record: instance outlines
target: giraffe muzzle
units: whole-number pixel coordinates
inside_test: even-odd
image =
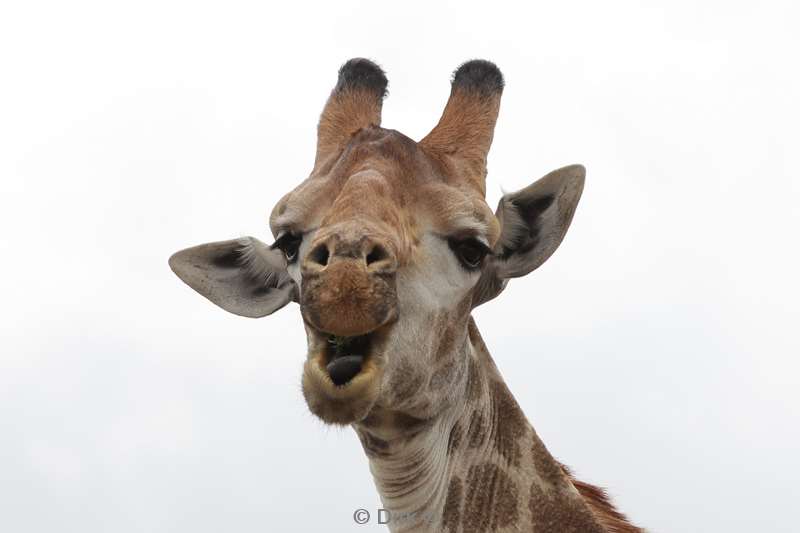
[[[336,424],[347,424],[363,419],[372,407],[378,396],[385,362],[383,352],[389,335],[392,329],[392,323],[375,330],[358,336],[340,336],[320,331],[306,321],[306,327],[309,345],[309,352],[304,367],[302,386],[304,395],[310,410],[325,422]]]
[[[396,247],[389,238],[382,237],[362,224],[356,225],[347,223],[332,226],[321,232],[304,258],[301,268],[302,279],[300,299],[301,311],[308,335],[309,351],[303,374],[303,392],[311,411],[327,423],[347,424],[365,418],[377,398],[383,373],[382,350],[388,334],[397,318],[396,274],[398,265]]]
[[[304,272],[301,296],[301,311],[305,320],[319,331],[339,337],[359,337],[379,328],[395,319],[397,303],[394,272],[370,271],[359,259],[342,259],[328,265],[324,270],[312,272]]]

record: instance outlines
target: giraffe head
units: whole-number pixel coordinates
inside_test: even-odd
[[[309,177],[279,201],[269,219],[275,243],[268,246],[251,237],[207,244],[180,251],[169,260],[173,271],[188,285],[227,311],[249,317],[264,317],[293,301],[299,303],[309,345],[303,372],[303,392],[311,411],[327,423],[348,424],[391,413],[395,419],[429,420],[465,395],[468,360],[465,354],[470,310],[500,294],[510,278],[522,276],[537,268],[555,251],[566,233],[582,191],[585,169],[577,165],[556,170],[521,191],[505,195],[494,212],[485,201],[486,160],[499,108],[504,79],[495,64],[478,60],[465,63],[454,74],[450,96],[439,123],[418,143],[396,131],[380,127],[382,103],[388,82],[378,65],[363,59],[352,59],[344,65],[319,121],[315,164]]]

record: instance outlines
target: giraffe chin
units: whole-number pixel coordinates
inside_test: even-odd
[[[358,356],[347,354],[346,349],[332,344],[332,339],[342,339],[309,328],[309,356],[304,365],[302,381],[302,389],[307,405],[312,413],[328,424],[345,425],[363,420],[370,412],[379,395],[383,376],[383,358],[379,355],[381,342],[385,335],[384,327],[360,337],[346,340],[359,352]],[[334,368],[337,363],[339,367],[348,366],[353,368]]]

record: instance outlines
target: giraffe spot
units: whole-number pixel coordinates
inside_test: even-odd
[[[437,348],[434,354],[434,361],[439,361],[445,358],[452,351],[455,344],[455,334],[456,324],[448,323],[449,318],[447,314],[440,315],[440,317],[436,326],[437,334],[439,341]]]
[[[569,474],[565,467],[553,459],[538,436],[533,431],[532,457],[535,471],[537,475],[530,488],[529,505],[535,533],[554,533],[558,532],[573,533],[606,533],[606,531],[619,531],[613,528],[606,530],[602,526],[582,495],[574,493],[567,478]],[[627,530],[619,529],[620,533]]]
[[[513,466],[519,465],[521,455],[520,446],[520,441],[525,434],[528,424],[521,410],[504,383],[500,382],[493,382],[492,389],[493,410],[495,423],[493,435],[494,439],[494,449]]]
[[[478,351],[484,354],[488,355],[488,351],[482,338],[474,321],[471,317],[468,323],[468,335],[471,343],[476,349]]]
[[[466,391],[466,398],[468,403],[473,403],[479,399],[481,395],[481,389],[482,374],[479,366],[477,362],[473,357],[469,357],[467,382]]]
[[[534,430],[533,432],[533,439],[531,451],[534,467],[540,479],[555,487],[561,486],[564,483],[565,475],[560,464],[554,459]]]
[[[472,309],[472,293],[467,293],[456,306],[453,314],[458,317],[459,329],[463,331],[464,323],[464,319],[471,319],[470,313]],[[473,214],[477,217],[482,216],[481,212],[476,212]],[[469,320],[467,320],[468,325]]]
[[[386,423],[387,419],[387,415],[385,411],[378,408],[373,408],[369,413],[361,422],[361,426],[362,425],[368,428],[375,428],[380,427]]]
[[[455,375],[456,363],[453,359],[447,361],[432,374],[428,387],[432,390],[436,390],[448,385],[453,381]]]
[[[485,440],[487,431],[486,425],[484,419],[483,413],[479,411],[475,411],[471,417],[469,426],[467,432],[467,440],[469,448],[477,448],[482,445]]]
[[[447,454],[452,455],[456,451],[457,451],[461,443],[462,437],[462,428],[459,422],[456,422],[452,428],[449,436]]]
[[[401,412],[395,412],[393,418],[393,425],[398,429],[406,433],[406,437],[410,438],[415,436],[425,429],[427,429],[433,422],[429,419],[418,418]]]
[[[470,467],[467,475],[465,496],[462,517],[462,526],[464,531],[492,531],[515,524],[519,520],[518,499],[518,487],[512,479],[496,465],[488,462]]]
[[[435,361],[440,361],[446,358],[456,350],[456,346],[461,346],[465,343],[466,339],[464,324],[464,318],[467,314],[470,308],[469,304],[470,302],[469,298],[464,298],[456,307],[453,312],[442,314],[437,318],[435,327],[436,335],[439,340],[433,359]]]
[[[530,488],[529,506],[534,533],[609,533],[597,521],[588,508],[581,500],[579,496],[555,486],[549,490],[544,490],[538,480],[534,480]]]
[[[402,403],[411,399],[417,394],[423,383],[423,376],[419,373],[410,365],[406,363],[400,366],[394,370],[391,382],[389,387],[393,394],[396,403]]]
[[[457,533],[461,515],[461,503],[463,496],[462,482],[456,475],[450,480],[442,517],[442,527],[443,531],[449,531]]]

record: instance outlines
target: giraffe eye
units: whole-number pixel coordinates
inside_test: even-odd
[[[483,260],[491,251],[482,241],[472,238],[458,240],[454,239],[450,239],[448,243],[451,249],[464,267],[469,270],[474,270],[480,267]]]
[[[300,245],[302,242],[302,234],[297,234],[289,232],[286,232],[278,238],[272,246],[273,249],[276,248],[280,249],[284,254],[288,263],[292,263],[296,260]]]

